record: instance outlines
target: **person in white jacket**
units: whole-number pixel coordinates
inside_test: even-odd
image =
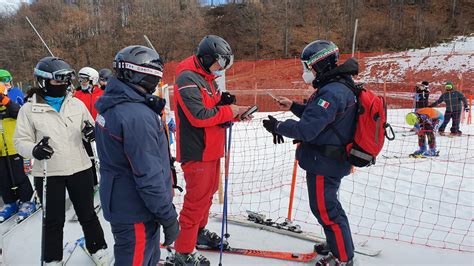
[[[39,84],[39,88],[33,88],[27,94],[28,101],[20,110],[14,135],[14,144],[19,154],[27,158],[35,158],[36,162],[33,167],[32,173],[35,178],[34,182],[37,193],[42,199],[43,165],[42,160],[47,160],[47,182],[46,203],[44,262],[48,265],[62,265],[63,249],[63,229],[65,221],[65,190],[67,190],[83,230],[87,249],[98,266],[109,264],[109,257],[103,231],[93,205],[93,184],[92,165],[81,140],[94,141],[93,119],[84,104],[67,90],[75,74],[74,70],[63,60],[55,57],[45,57],[38,62],[34,70],[34,74]],[[43,141],[43,137],[49,137],[49,143]]]

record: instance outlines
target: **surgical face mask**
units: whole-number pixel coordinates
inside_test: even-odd
[[[212,72],[215,76],[220,77],[224,75],[225,74],[225,70],[216,70]]]
[[[91,86],[90,84],[82,84],[81,82],[81,90],[85,92],[88,91],[89,91],[89,90]]]
[[[315,78],[315,76],[311,70],[307,70],[305,69],[302,75],[302,77],[305,83],[308,84],[312,84],[312,83]]]

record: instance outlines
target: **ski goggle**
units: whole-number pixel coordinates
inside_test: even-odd
[[[53,73],[43,71],[36,68],[34,70],[34,75],[47,79],[55,80],[59,81],[63,81],[67,82],[72,80],[75,79],[75,72],[74,70],[64,69],[52,72]]]
[[[109,80],[106,78],[101,77],[100,79],[99,77],[99,81],[102,82],[106,82]]]
[[[453,89],[453,85],[449,84],[447,84],[446,86],[445,84],[445,89],[448,90],[449,90]]]
[[[234,55],[232,54],[230,55],[218,55],[217,57],[217,61],[219,65],[222,69],[223,70],[229,69],[233,64],[234,59]]]
[[[78,80],[80,83],[85,83],[90,81],[89,77],[86,77],[80,76],[79,75]]]
[[[0,77],[0,82],[4,83],[8,83],[12,81],[12,77],[10,76],[6,76],[4,77]]]

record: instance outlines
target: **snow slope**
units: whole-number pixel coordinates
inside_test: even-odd
[[[462,74],[466,80],[465,84],[472,87],[474,64],[474,36],[460,36],[449,42],[441,44],[435,47],[421,49],[411,50],[404,52],[386,54],[378,56],[364,58],[365,66],[359,76],[362,81],[382,83],[385,81],[390,82],[406,82],[408,78],[413,77],[419,79],[425,79],[436,82],[433,84],[439,84],[444,81],[436,79],[450,79],[458,83]]]

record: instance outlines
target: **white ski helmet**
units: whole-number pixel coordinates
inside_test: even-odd
[[[81,81],[81,79],[88,79],[91,83],[93,85],[97,85],[99,81],[99,75],[98,71],[90,67],[85,67],[81,69],[80,70],[78,73],[78,78],[80,83]]]

